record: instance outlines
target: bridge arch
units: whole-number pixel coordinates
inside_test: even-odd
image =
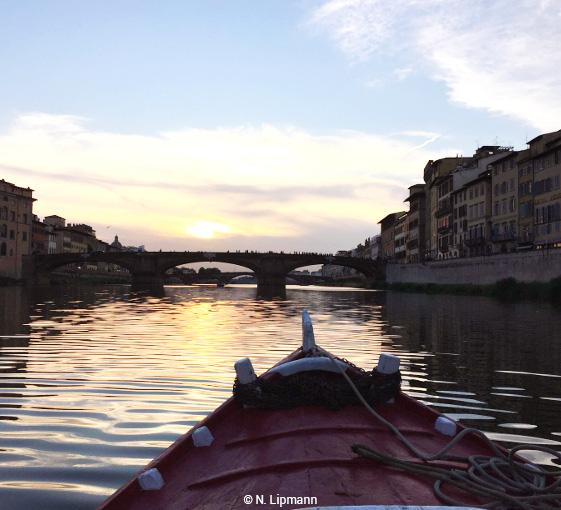
[[[250,277],[257,278],[256,273],[250,271],[244,272],[243,271],[236,274],[228,273],[222,273],[221,283],[225,285],[239,283],[239,282],[235,281],[241,278],[245,278]]]
[[[121,257],[119,253],[71,253],[51,255],[35,255],[35,271],[41,273],[50,273],[62,267],[72,264],[78,264],[82,265],[86,264],[102,262],[119,266],[127,270],[132,273],[134,270],[134,265],[127,258]]]
[[[232,253],[228,252],[217,253],[211,252],[192,252],[174,253],[167,253],[162,255],[162,259],[158,266],[158,271],[163,274],[170,269],[180,266],[197,263],[221,263],[234,265],[239,267],[243,271],[244,269],[255,272],[259,270],[259,265],[249,257],[244,257],[236,252]]]
[[[372,259],[361,259],[353,257],[323,256],[315,258],[315,262],[303,264],[296,261],[287,265],[288,273],[300,269],[318,265],[328,265],[339,266],[354,269],[367,278],[376,277],[378,272],[378,266]]]

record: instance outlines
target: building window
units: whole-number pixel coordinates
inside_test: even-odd
[[[11,240],[15,239],[15,232],[14,230],[10,230],[10,238]]]
[[[6,256],[7,254],[7,246],[5,242],[2,242],[0,245],[0,256]]]
[[[0,237],[6,238],[7,236],[7,225],[3,224],[4,225],[0,225]]]
[[[25,243],[27,240],[27,232],[22,232],[22,239]]]
[[[23,216],[23,223],[26,223],[26,225],[28,221],[28,217],[26,213],[24,213]]]
[[[10,220],[14,222],[16,219],[15,211],[11,211],[10,214]]]

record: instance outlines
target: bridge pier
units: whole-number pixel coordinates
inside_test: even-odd
[[[286,297],[286,274],[268,273],[257,273],[257,293],[258,297],[270,298],[275,297]]]

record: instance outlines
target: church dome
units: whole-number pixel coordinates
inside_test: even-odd
[[[114,240],[111,244],[111,248],[119,250],[123,249],[122,248],[122,244],[120,243],[117,235],[115,235],[115,239]]]

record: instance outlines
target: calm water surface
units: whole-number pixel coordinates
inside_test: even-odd
[[[286,301],[258,301],[252,287],[166,287],[163,295],[155,296],[132,292],[128,286],[26,289],[0,287],[0,509],[91,509],[231,394],[234,361],[249,355],[260,372],[300,345],[300,313],[304,307],[311,311],[319,344],[363,367],[372,367],[381,351],[395,352],[402,357],[405,391],[462,422],[485,429],[492,438],[509,443],[530,442],[561,447],[561,310],[539,303],[506,304],[484,298],[289,287]]]

